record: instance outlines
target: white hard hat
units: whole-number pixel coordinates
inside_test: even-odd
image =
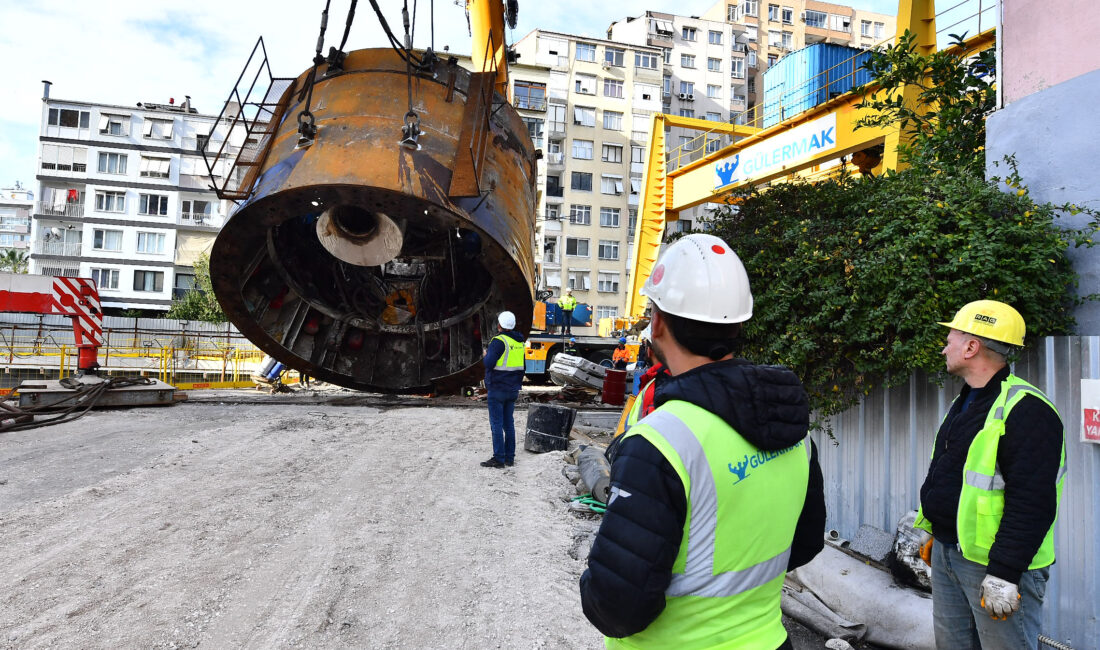
[[[516,326],[516,317],[511,311],[502,311],[498,317],[498,323],[503,329],[510,330]]]
[[[692,234],[675,241],[660,256],[651,274],[640,291],[641,295],[646,296],[663,312],[692,320],[713,323],[738,323],[751,319],[753,302],[748,276],[740,259],[722,239],[708,234]]]

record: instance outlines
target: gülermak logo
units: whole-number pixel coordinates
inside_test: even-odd
[[[732,160],[716,165],[715,171],[719,179],[719,186],[729,185],[734,182],[734,175],[736,170],[739,165],[740,154],[736,154]]]
[[[768,462],[793,450],[801,447],[805,441],[800,441],[794,445],[784,449],[773,451],[761,451],[750,455],[746,454],[735,466],[733,463],[728,463],[728,468],[731,473],[737,476],[737,480],[733,481],[736,484],[752,475],[747,470],[761,467]]]

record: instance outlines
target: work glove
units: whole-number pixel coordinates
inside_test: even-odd
[[[933,536],[928,532],[922,529],[916,529],[918,534],[919,555],[921,559],[927,566],[931,567],[931,556],[933,541]]]
[[[1017,585],[991,575],[986,575],[981,584],[980,591],[981,604],[994,620],[1005,620],[1011,615],[1018,611],[1020,597]]]

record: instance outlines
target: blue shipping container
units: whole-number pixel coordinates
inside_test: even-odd
[[[816,43],[790,53],[779,60],[764,72],[764,102],[763,127],[767,128],[832,99],[872,80],[870,72],[861,67],[870,57],[870,52],[842,45]]]

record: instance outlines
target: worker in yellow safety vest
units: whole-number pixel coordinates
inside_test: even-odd
[[[1009,304],[981,299],[963,306],[950,322],[939,323],[950,328],[943,350],[947,371],[965,382],[944,418],[935,439],[929,470],[920,492],[920,510],[915,524],[924,534],[922,556],[932,567],[933,620],[938,648],[1037,648],[1048,568],[1055,560],[1054,527],[1064,482],[1065,450],[1063,425],[1055,406],[1039,389],[1011,373],[1005,357],[1024,343],[1025,321]]]
[[[521,388],[525,370],[524,349],[525,336],[516,329],[516,317],[511,311],[499,313],[497,325],[498,333],[490,342],[483,361],[485,369],[485,381],[493,450],[493,456],[480,464],[485,467],[500,468],[514,465],[515,452],[514,406]]]
[[[579,584],[585,616],[605,635],[608,648],[644,648],[772,650],[791,647],[781,620],[780,599],[785,572],[810,561],[823,547],[825,512],[822,480],[815,447],[808,435],[809,415],[807,395],[798,378],[787,368],[754,365],[733,356],[742,323],[751,317],[753,304],[748,278],[740,259],[721,238],[695,233],[676,241],[663,252],[641,292],[650,299],[652,353],[670,370],[671,376],[655,387],[655,410],[635,423],[612,448],[611,497]]]
[[[572,296],[572,290],[567,287],[558,302],[558,306],[562,309],[563,314],[562,333],[566,335],[571,334],[571,325],[573,313],[577,304],[576,298]]]

